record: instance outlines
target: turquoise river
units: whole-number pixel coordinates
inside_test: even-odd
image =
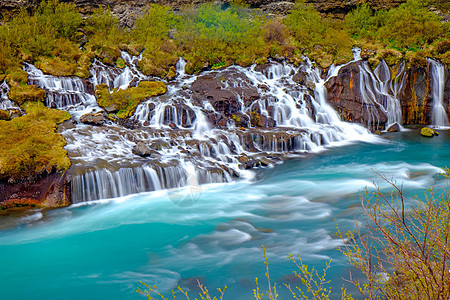
[[[198,277],[212,292],[218,287],[228,286],[225,299],[252,299],[255,286],[255,276],[259,278],[261,290],[266,287],[264,279],[265,268],[261,245],[266,247],[272,281],[276,282],[282,298],[286,291],[283,283],[298,283],[292,275],[296,267],[286,258],[289,253],[301,255],[306,264],[321,268],[332,258],[329,274],[334,295],[338,297],[342,283],[352,269],[338,249],[342,242],[336,237],[336,223],[345,231],[354,228],[354,218],[360,217],[360,193],[366,189],[373,190],[373,181],[379,184],[382,190],[388,192],[391,188],[376,175],[375,171],[397,180],[408,196],[422,195],[442,169],[450,164],[450,133],[443,130],[437,138],[422,138],[416,130],[381,135],[377,143],[356,143],[294,158],[276,167],[255,170],[254,179],[224,184],[216,184],[178,190],[143,193],[110,200],[106,199],[60,209],[31,211],[0,216],[0,299],[146,299],[135,292],[141,281],[156,286],[169,297],[171,290],[179,286],[194,293],[199,292],[194,285]],[[437,182],[438,187],[446,184],[443,180]]]

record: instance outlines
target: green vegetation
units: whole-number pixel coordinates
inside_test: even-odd
[[[146,100],[152,96],[163,94],[166,92],[166,85],[162,82],[141,81],[137,87],[129,88],[125,90],[117,90],[112,93],[110,93],[107,86],[103,84],[96,87],[96,95],[98,104],[109,112],[116,112],[116,116],[120,118],[126,118],[131,116],[134,112],[138,104]]]
[[[30,179],[57,171],[66,170],[70,165],[70,161],[65,150],[63,148],[66,144],[65,140],[60,134],[56,133],[56,124],[60,123],[70,118],[67,112],[46,108],[42,103],[31,103],[24,104],[27,114],[9,121],[0,121],[0,141],[0,180],[8,180],[12,182],[23,179]]]
[[[351,47],[356,45],[375,49],[372,61],[373,65],[383,58],[383,50],[399,51],[401,60],[406,57],[414,65],[424,64],[424,59],[417,59],[416,52],[421,56],[433,56],[448,64],[450,60],[448,46],[450,38],[449,23],[442,22],[441,18],[429,10],[430,5],[444,10],[448,3],[440,0],[410,0],[396,8],[386,11],[374,11],[365,3],[346,15],[344,22],[325,18],[303,0],[298,0],[293,10],[283,19],[266,17],[256,10],[249,9],[243,1],[234,1],[226,8],[213,3],[204,3],[197,8],[187,7],[175,13],[167,7],[155,4],[149,5],[141,17],[137,19],[133,28],[129,30],[118,27],[118,21],[110,10],[100,7],[83,21],[72,4],[60,3],[56,0],[48,0],[31,12],[23,10],[16,15],[5,19],[0,29],[0,74],[9,74],[18,70],[22,61],[33,62],[46,73],[65,76],[72,75],[87,77],[91,62],[95,57],[107,64],[123,68],[126,64],[120,57],[120,50],[125,50],[136,56],[145,49],[139,67],[144,74],[162,77],[173,77],[173,67],[180,56],[187,60],[187,73],[198,72],[205,68],[218,68],[234,64],[246,66],[256,63],[265,63],[268,58],[285,58],[297,64],[305,54],[324,67],[351,59]],[[389,63],[395,64],[400,60],[396,58]]]

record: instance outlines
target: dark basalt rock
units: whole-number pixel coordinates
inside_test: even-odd
[[[244,74],[232,69],[230,69],[225,71],[207,74],[208,75],[199,76],[195,82],[191,85],[190,89],[193,94],[193,100],[198,102],[209,101],[216,111],[224,114],[225,116],[230,117],[240,111],[242,105],[241,100],[246,107],[250,105],[256,100],[260,98],[257,87],[253,86],[250,80]]]
[[[67,172],[61,173],[55,172],[48,175],[32,180],[25,180],[13,183],[9,183],[6,181],[0,181],[0,211],[6,209],[24,207],[59,207],[66,206],[71,204],[69,176]]]
[[[342,120],[363,124],[372,130],[376,130],[380,128],[384,129],[384,126],[387,120],[387,116],[385,114],[379,107],[372,104],[367,104],[363,101],[360,89],[360,71],[358,65],[361,62],[353,62],[341,68],[337,76],[331,78],[325,83],[328,93],[328,100],[330,104],[339,114]],[[379,116],[378,120],[374,120],[369,112],[370,111],[374,111]]]

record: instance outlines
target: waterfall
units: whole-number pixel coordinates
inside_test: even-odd
[[[94,87],[100,84],[106,84],[110,90],[119,89],[126,89],[129,87],[136,86],[139,82],[149,78],[137,69],[137,63],[142,57],[142,53],[138,56],[132,56],[125,51],[121,51],[121,58],[126,62],[126,66],[122,69],[110,67],[95,59],[90,71],[91,75],[90,80]]]
[[[10,89],[6,81],[3,81],[0,85],[0,109],[4,110],[13,109],[21,109],[13,103],[8,97],[8,94]]]
[[[273,62],[263,67],[253,66],[249,68],[234,66],[219,70],[204,72],[198,75],[187,75],[184,71],[186,63],[181,57],[176,64],[177,80],[167,82],[167,93],[152,98],[138,105],[134,114],[128,121],[134,125],[130,128],[111,123],[101,126],[79,124],[62,132],[67,142],[66,149],[72,162],[71,188],[73,201],[78,202],[118,197],[130,194],[163,189],[174,189],[211,183],[229,182],[237,178],[250,179],[253,175],[251,169],[280,163],[285,155],[319,151],[331,146],[359,140],[371,141],[375,138],[361,125],[343,122],[327,102],[327,93],[319,70],[309,60],[297,67],[284,63]],[[101,110],[95,102],[95,97],[87,92],[87,83],[75,77],[61,77],[45,75],[32,65],[25,64],[24,68],[29,74],[30,84],[35,84],[49,92],[45,105],[54,106],[66,110],[74,117],[79,115],[79,107],[94,110]],[[122,70],[96,61],[92,64],[90,82],[93,86],[104,83],[111,89],[131,87],[147,77],[138,71],[136,65],[140,58],[121,52],[127,65]],[[293,80],[294,74],[303,73],[307,82],[300,84]],[[201,91],[209,85],[215,86],[209,91]]]
[[[398,98],[398,94],[405,82],[404,70],[405,66],[403,61],[400,65],[396,77],[392,78],[391,71],[383,59],[374,71],[372,71],[367,62],[360,62],[358,65],[360,73],[360,89],[362,100],[362,110],[366,112],[367,117],[367,125],[374,130],[378,129],[381,125],[379,121],[381,117],[378,112],[378,109],[386,115],[387,121],[385,125],[386,129],[396,123],[402,126],[402,115],[400,102]]]
[[[444,65],[436,60],[431,59],[427,59],[431,70],[431,79],[432,99],[433,103],[432,114],[432,125],[437,126],[448,126],[448,119],[447,114],[443,106],[444,94],[445,82],[445,78]]]
[[[80,78],[73,76],[68,77],[45,75],[41,70],[30,64],[24,62],[24,69],[28,74],[28,83],[33,84],[45,90],[47,94],[45,101],[45,105],[49,107],[61,109],[69,111],[74,118],[78,120],[80,116],[97,108],[98,108],[95,97],[88,92],[88,83]]]
[[[186,75],[185,71],[185,67],[187,63],[184,59],[180,57],[177,62],[175,68],[176,66],[176,72],[181,76],[182,76]]]

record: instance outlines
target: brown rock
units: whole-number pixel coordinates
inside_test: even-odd
[[[99,112],[95,113],[89,113],[81,116],[80,118],[80,122],[87,124],[101,126],[99,125],[103,125],[106,120],[107,116],[104,112]]]

